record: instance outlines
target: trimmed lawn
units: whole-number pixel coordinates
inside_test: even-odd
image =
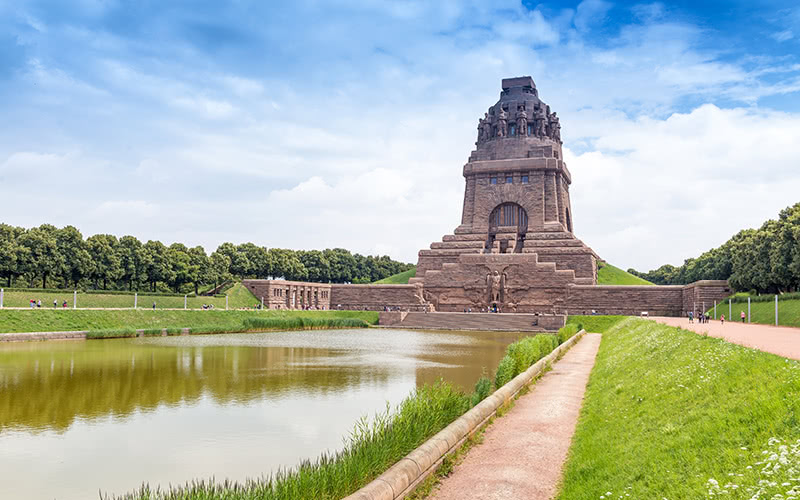
[[[778,316],[779,324],[783,326],[800,327],[800,300],[779,300],[778,304],[779,312]],[[774,316],[775,312],[774,300],[766,302],[751,302],[751,321],[755,323],[771,325],[775,324]],[[740,314],[743,310],[747,315],[747,305],[746,301],[742,303],[731,303],[732,319],[729,315],[729,309],[727,300],[717,305],[717,318],[724,314],[727,320],[740,321]],[[712,318],[714,317],[714,310],[712,306],[708,311]]]
[[[63,301],[67,301],[69,309],[73,307],[73,292],[66,290],[62,292],[47,292],[4,290],[4,307],[28,307],[30,299],[42,301],[42,309],[53,309],[53,300],[57,303],[58,309],[62,308]],[[77,293],[77,308],[134,308],[134,293],[126,294]],[[184,308],[184,296],[167,296],[149,295],[145,292],[139,292],[137,304],[139,308],[151,308],[154,301],[158,308]],[[260,299],[256,299],[241,283],[237,283],[227,291],[229,303],[229,308],[253,307],[256,303],[260,303]],[[187,300],[187,307],[191,309],[200,309],[204,303],[215,307],[225,309],[225,297],[189,296]]]
[[[393,275],[378,281],[374,282],[374,284],[408,284],[410,278],[415,277],[416,273],[416,267],[415,267],[407,271]]]
[[[636,498],[641,499],[689,499],[718,497],[740,499],[800,498],[800,363],[709,337],[635,318],[627,318],[606,330],[592,373],[558,497],[563,500]]]
[[[378,313],[369,311],[284,311],[264,310],[260,311],[218,310],[152,310],[146,309],[132,310],[44,310],[0,310],[0,333],[63,331],[100,330],[131,328],[135,329],[221,327],[233,331],[242,330],[244,320],[248,318],[290,318],[294,317],[313,318],[353,318],[362,319],[371,324],[377,324]]]
[[[607,263],[602,262],[598,262],[598,285],[653,285],[652,283],[629,273],[621,269]]]

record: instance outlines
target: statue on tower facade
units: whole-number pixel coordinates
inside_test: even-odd
[[[516,116],[517,130],[517,134],[521,136],[527,135],[527,116],[526,111],[523,105],[519,105]]]
[[[545,127],[546,117],[545,112],[542,105],[540,104],[535,107],[534,113],[534,136],[542,138],[545,134]]]
[[[497,133],[498,137],[507,137],[507,115],[504,109],[500,105],[498,115],[498,129]]]

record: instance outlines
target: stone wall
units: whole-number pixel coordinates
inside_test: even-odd
[[[684,316],[696,301],[698,312],[704,300],[708,309],[715,301],[720,302],[732,292],[726,281],[712,281],[706,280],[687,285],[653,286],[591,286],[573,285],[568,288],[567,294],[568,314],[591,314],[592,309],[598,314],[640,315],[643,311],[652,316]]]
[[[415,296],[418,290],[415,285],[390,285],[368,284],[331,284],[331,309],[352,310],[366,310],[383,311],[385,307],[398,308],[409,311],[422,311],[426,309]]]
[[[243,280],[242,284],[258,299],[262,300],[266,309],[302,309],[325,310],[330,309],[331,297],[331,284],[277,280],[254,280]]]

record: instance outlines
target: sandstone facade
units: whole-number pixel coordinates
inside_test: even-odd
[[[243,284],[254,296],[263,301],[264,307],[268,309],[279,309],[300,310],[304,309],[325,310],[330,309],[331,297],[331,284],[326,284],[279,280],[254,280],[243,280]]]

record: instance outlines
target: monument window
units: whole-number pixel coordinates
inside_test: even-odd
[[[527,127],[527,134],[528,136],[532,136],[533,134],[533,126],[532,124],[528,124]]]
[[[505,181],[508,184],[512,184],[513,182],[513,177],[511,176],[506,176]]]
[[[493,185],[497,184],[497,178],[495,177],[491,177],[490,180],[490,184],[494,184]]]
[[[529,182],[529,178],[528,175],[525,175],[521,176],[521,182],[522,184],[526,184]]]
[[[496,207],[491,213],[489,223],[491,227],[506,226],[516,226],[522,230],[523,233],[527,227],[528,221],[527,214],[523,208],[515,203],[505,203]]]
[[[509,135],[512,136],[516,136],[516,127],[515,125],[511,125],[509,128]]]

